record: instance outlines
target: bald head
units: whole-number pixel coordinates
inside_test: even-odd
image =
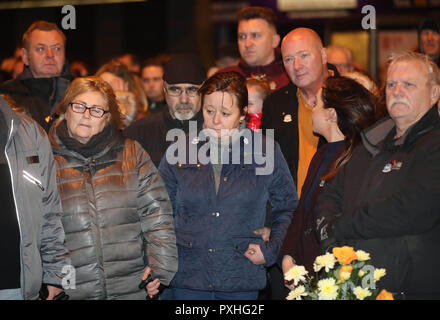
[[[327,66],[327,53],[318,34],[314,30],[306,28],[297,28],[287,34],[282,41],[281,48],[285,69],[293,83],[301,89],[316,91],[321,87],[328,75]]]
[[[323,47],[323,44],[321,39],[317,33],[313,30],[308,28],[298,28],[291,31],[283,38],[282,42],[281,47],[285,46],[292,42],[306,41],[310,43],[310,45],[315,46],[320,49],[324,48]]]

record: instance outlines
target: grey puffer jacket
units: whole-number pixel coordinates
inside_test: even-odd
[[[61,213],[60,197],[57,191],[54,162],[51,148],[45,132],[34,120],[13,111],[2,97],[0,99],[0,110],[5,120],[8,131],[8,140],[6,144],[5,153],[10,170],[13,188],[13,192],[20,232],[21,284],[22,294],[25,300],[32,300],[37,299],[42,283],[61,285],[63,277],[67,275],[62,273],[63,267],[70,264],[68,253],[64,245],[64,232],[60,221]]]
[[[62,221],[66,234],[66,245],[71,252],[72,262],[76,272],[76,289],[66,290],[72,299],[146,299],[146,291],[138,288],[147,265],[151,267],[153,278],[159,278],[162,284],[168,285],[177,270],[177,253],[171,204],[163,182],[146,151],[135,141],[123,138],[116,129],[103,150],[97,150],[94,156],[87,158],[72,150],[68,150],[57,135],[56,127],[52,126],[49,135],[54,152],[57,169],[57,180],[64,212]]]

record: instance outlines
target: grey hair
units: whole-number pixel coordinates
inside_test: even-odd
[[[440,79],[439,68],[428,55],[416,52],[410,51],[400,51],[402,52],[393,53],[389,56],[388,61],[388,70],[390,70],[392,66],[398,62],[405,61],[409,61],[414,60],[423,63],[426,67],[428,74],[428,82],[432,85],[440,85]]]

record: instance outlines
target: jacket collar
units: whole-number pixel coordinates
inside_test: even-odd
[[[189,125],[190,121],[196,121],[197,123],[197,128],[198,130],[202,128],[203,122],[203,115],[201,110],[197,112],[195,116],[189,120],[180,120],[172,118],[172,117],[169,111],[168,105],[164,106],[163,115],[163,119],[168,129],[180,129],[184,130],[185,133],[188,133],[189,129]]]
[[[68,149],[61,140],[57,133],[57,129],[61,124],[62,121],[59,120],[50,127],[48,135],[51,146],[54,154],[58,154],[64,156],[71,156],[81,161],[88,163],[94,159],[98,159],[110,151],[113,147],[119,143],[124,140],[124,139],[116,129],[112,129],[111,134],[107,137],[108,142],[103,149],[92,156],[87,158],[76,151]]]
[[[30,68],[28,65],[24,65],[22,73],[20,73],[17,77],[18,80],[24,80],[33,79],[38,79],[34,77]],[[59,77],[65,78],[70,80],[71,76],[69,69],[68,62],[66,61],[64,65],[61,73]],[[59,78],[57,77],[51,77],[54,78]]]
[[[241,128],[239,132],[229,140],[229,143],[225,142],[222,145],[220,141],[213,140],[206,131],[200,130],[197,131],[197,135],[187,135],[186,140],[187,144],[193,144],[197,150],[197,155],[199,155],[199,150],[204,147],[203,155],[211,156],[211,150],[216,149],[219,158],[228,161],[224,163],[234,164],[234,161],[238,161],[243,164],[254,163],[255,158],[253,157],[257,154],[266,158],[266,145],[260,150],[256,149],[254,143],[258,143],[259,140],[264,143],[265,139],[261,132],[255,132],[248,128],[245,123]],[[186,160],[188,164],[190,158],[189,151],[186,155],[187,159]],[[239,149],[239,153],[235,152]]]
[[[362,141],[366,149],[374,156],[375,156],[385,148],[390,145],[390,141],[394,136],[396,128],[394,122],[389,116],[379,121],[371,127],[361,132]],[[403,148],[408,149],[422,136],[435,129],[440,127],[440,119],[437,104],[435,104],[419,121],[409,128],[405,136],[403,144]]]
[[[18,126],[21,120],[20,119],[17,114],[13,111],[7,102],[1,97],[0,98],[0,111],[3,115],[6,123],[8,133],[8,137],[11,128],[12,120],[15,123],[12,134],[15,134],[18,128]]]

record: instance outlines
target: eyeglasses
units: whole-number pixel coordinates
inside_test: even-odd
[[[168,89],[165,85],[165,89],[170,96],[174,96],[176,97],[180,96],[183,92],[184,90],[188,97],[193,97],[197,96],[199,87],[195,86],[192,86],[185,88],[180,87],[176,86],[169,86]]]
[[[86,110],[89,110],[89,114],[94,117],[97,118],[102,118],[104,115],[105,114],[110,112],[106,110],[104,110],[101,108],[93,106],[92,107],[88,107],[85,105],[81,103],[76,102],[69,103],[69,104],[72,108],[73,112],[77,113],[81,113],[81,114],[85,113]]]

